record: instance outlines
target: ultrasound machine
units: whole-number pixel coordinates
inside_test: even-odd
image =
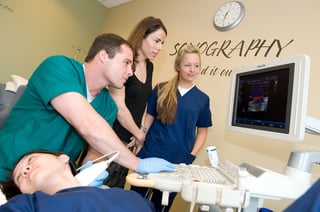
[[[194,211],[195,203],[199,204],[199,211],[212,211],[209,207],[219,207],[223,211],[232,211],[255,212],[262,207],[263,199],[279,200],[284,198],[289,199],[296,199],[300,196],[310,187],[311,181],[311,172],[312,164],[320,162],[320,151],[301,151],[291,152],[284,175],[252,164],[243,163],[238,166],[229,161],[224,161],[217,164],[217,166],[205,166],[178,164],[175,172],[169,172],[153,173],[145,175],[133,172],[127,176],[127,182],[132,185],[143,187],[155,188],[163,192],[162,205],[168,204],[168,197],[170,192],[180,192],[182,199],[190,203],[190,212]]]
[[[184,200],[191,203],[190,212],[194,210],[195,203],[199,204],[201,211],[211,211],[212,206],[218,206],[227,212],[236,210],[246,212],[255,212],[262,207],[264,199],[280,200],[284,198],[289,199],[296,199],[304,193],[311,185],[311,172],[312,164],[320,162],[320,151],[292,151],[284,174],[279,173],[253,164],[245,163],[237,165],[229,161],[219,162],[216,156],[209,155],[211,166],[206,166],[179,164],[175,172],[154,173],[145,175],[137,173],[132,173],[127,176],[127,182],[132,185],[144,187],[155,188],[163,192],[162,204],[166,206],[170,192],[179,192]],[[310,64],[310,58],[306,55],[297,55],[295,56],[276,60],[262,64],[240,68],[234,71],[231,84],[229,111],[227,123],[227,128],[237,132],[292,142],[302,141],[306,130],[320,133],[320,121],[308,119],[306,115]]]

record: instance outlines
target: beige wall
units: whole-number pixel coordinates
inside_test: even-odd
[[[0,0],[0,74],[0,82],[7,82],[10,78],[10,74],[18,74],[28,79],[35,68],[45,57],[55,54],[63,54],[71,57],[77,56],[81,61],[85,55],[87,50],[94,38],[100,30],[105,18],[106,8],[94,0]],[[79,52],[76,51],[80,48]]]
[[[212,42],[217,41],[220,46],[224,40],[231,40],[234,46],[243,40],[245,45],[242,50],[245,50],[253,39],[266,40],[266,46],[276,39],[283,45],[293,39],[294,41],[280,52],[279,58],[304,53],[311,57],[311,68],[309,90],[308,115],[320,119],[320,102],[317,92],[319,88],[318,80],[320,76],[320,62],[318,58],[320,54],[320,45],[318,41],[320,30],[315,24],[320,18],[320,13],[316,12],[320,5],[318,0],[300,1],[281,0],[259,1],[242,0],[246,8],[246,14],[239,26],[230,31],[220,32],[213,27],[212,21],[215,10],[226,1],[222,0],[213,1],[209,0],[196,1],[192,0],[135,0],[129,3],[109,10],[105,20],[104,31],[118,33],[126,38],[133,27],[142,17],[151,15],[161,18],[168,28],[168,35],[164,48],[158,57],[154,60],[155,66],[154,83],[168,79],[174,74],[173,67],[174,56],[169,54],[175,52],[174,45],[178,43],[189,42]],[[303,142],[295,143],[264,138],[237,133],[226,130],[227,114],[228,114],[230,77],[199,75],[197,85],[209,95],[211,99],[214,125],[210,130],[206,145],[217,145],[220,160],[229,160],[237,164],[246,162],[259,165],[277,172],[283,172],[287,162],[290,152],[294,150],[311,149],[320,149],[320,137],[307,133]],[[238,67],[257,64],[277,58],[276,54],[279,49],[273,48],[265,58],[266,49],[264,48],[255,56],[256,51],[251,51],[245,56],[238,51],[227,58],[221,54],[210,56],[202,55],[203,66],[217,67],[221,69],[233,69]],[[279,211],[287,206],[292,200],[265,200],[264,206]],[[195,163],[209,165],[205,147],[200,153]],[[173,211],[182,211],[188,204],[179,200],[174,203]],[[312,170],[314,180],[320,177],[320,171],[319,166],[314,166]]]
[[[9,80],[10,74],[18,74],[27,78],[42,59],[53,54],[64,54],[82,60],[94,37],[101,32],[114,32],[127,37],[133,26],[142,18],[149,15],[160,17],[166,25],[169,32],[164,49],[154,61],[155,65],[154,83],[169,79],[174,73],[172,66],[174,57],[169,55],[175,52],[174,45],[178,43],[191,42],[212,42],[217,41],[220,46],[224,40],[231,40],[233,46],[243,40],[246,46],[254,39],[266,40],[268,44],[276,38],[284,44],[294,38],[294,41],[281,52],[279,57],[289,56],[304,53],[311,57],[311,72],[309,90],[308,115],[320,119],[320,102],[317,92],[319,88],[318,81],[320,73],[319,49],[318,37],[320,30],[315,23],[320,19],[320,15],[317,10],[320,4],[317,0],[301,1],[282,0],[258,1],[242,0],[246,8],[245,17],[239,26],[229,32],[219,32],[214,29],[212,22],[214,11],[225,1],[221,0],[212,1],[206,0],[195,1],[191,0],[137,0],[108,10],[94,0],[0,0],[0,79],[2,83]],[[306,134],[304,141],[299,143],[291,143],[226,131],[227,112],[228,114],[230,77],[199,75],[197,85],[209,95],[211,99],[214,125],[210,130],[206,146],[217,145],[220,160],[229,160],[237,164],[244,162],[255,164],[279,172],[284,170],[289,154],[292,150],[311,149],[319,149],[320,136]],[[276,48],[265,57],[265,49],[256,56],[252,50],[246,57],[237,51],[229,58],[215,54],[211,56],[202,55],[203,66],[217,67],[221,69],[228,69],[265,62],[276,58]],[[266,200],[264,206],[280,211],[289,204],[291,200],[272,201]],[[173,207],[173,211],[187,211],[187,203],[178,198]],[[209,163],[204,149],[199,155],[195,163],[203,165]],[[312,168],[313,181],[320,177],[319,165]],[[77,54],[78,46],[82,50]]]

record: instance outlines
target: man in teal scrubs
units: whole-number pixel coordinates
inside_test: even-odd
[[[118,88],[122,88],[128,77],[132,75],[133,49],[127,41],[117,35],[109,33],[97,36],[93,43],[83,64],[71,58],[63,56],[51,56],[44,60],[36,69],[30,78],[27,86],[23,94],[11,112],[4,127],[0,132],[0,181],[6,180],[10,174],[17,160],[26,153],[36,149],[45,149],[49,151],[60,151],[70,156],[72,161],[76,161],[86,144],[101,154],[105,154],[114,151],[120,151],[120,156],[114,161],[121,165],[137,171],[146,173],[164,171],[173,171],[174,165],[158,158],[140,159],[131,153],[128,148],[124,146],[111,127],[116,117],[117,108],[106,87],[111,86]],[[85,158],[86,161],[94,158]]]

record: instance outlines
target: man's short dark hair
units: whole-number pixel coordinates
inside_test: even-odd
[[[121,51],[121,45],[125,45],[129,47],[132,51],[134,55],[134,50],[131,44],[126,40],[120,36],[116,34],[110,33],[105,33],[96,37],[91,46],[85,59],[85,63],[90,61],[94,58],[99,51],[104,50],[105,50],[108,55],[108,57],[112,59],[115,55]]]

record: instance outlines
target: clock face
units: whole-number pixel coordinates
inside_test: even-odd
[[[239,24],[242,19],[244,15],[244,7],[242,3],[237,1],[230,1],[221,6],[216,12],[214,18],[214,25],[218,30],[223,31],[229,30],[233,28]]]

